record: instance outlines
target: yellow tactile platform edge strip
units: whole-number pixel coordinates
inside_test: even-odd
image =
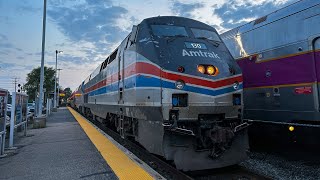
[[[108,139],[100,132],[96,129],[88,122],[78,113],[74,110],[72,108],[68,107],[69,110],[78,122],[85,132],[89,138],[101,154],[107,163],[112,169],[118,178],[121,179],[139,180],[143,179],[153,179],[151,175],[143,169],[133,161],[122,151]]]

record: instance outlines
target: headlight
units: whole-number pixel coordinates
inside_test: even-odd
[[[183,89],[185,85],[184,81],[180,80],[176,81],[175,85],[177,89]]]
[[[294,126],[289,126],[288,130],[289,128],[289,131],[292,131],[290,132],[294,131]]]
[[[214,75],[215,73],[215,67],[211,66],[208,66],[207,69],[207,73],[210,75]]]
[[[199,72],[204,74],[205,72],[205,67],[202,65],[198,65],[198,70]]]
[[[239,82],[235,82],[233,85],[233,87],[236,91],[239,87]]]
[[[217,67],[212,65],[207,65],[201,64],[203,65],[198,65],[197,68],[200,73],[209,75],[214,76],[215,76],[219,74],[219,71]]]

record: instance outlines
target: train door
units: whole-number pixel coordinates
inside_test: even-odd
[[[124,50],[124,46],[123,42],[120,46],[119,50],[118,59],[118,104],[124,104],[123,95],[124,97],[124,52],[123,54]]]
[[[315,67],[317,82],[316,87],[317,85],[318,97],[318,108],[319,108],[318,110],[320,111],[320,68],[319,70],[320,66],[320,37],[318,37],[314,40],[313,47],[314,53]]]
[[[124,47],[127,40],[127,37],[120,45],[118,51],[119,51],[118,54],[118,101],[119,107],[118,105],[119,110],[118,117],[118,124],[119,132],[121,137],[124,138],[124,115],[123,106],[122,106],[124,103],[124,90],[125,92],[124,83]]]
[[[125,54],[124,51],[129,47],[131,43],[130,43],[132,38],[130,37],[132,36],[128,36],[121,44],[119,49],[118,60],[118,79],[119,77],[118,84],[118,93],[119,97],[118,100],[118,104],[124,104],[124,100],[125,86],[124,87],[125,81],[125,57],[124,59]]]

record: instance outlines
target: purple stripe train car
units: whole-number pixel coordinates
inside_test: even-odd
[[[262,137],[266,135],[271,140],[279,139],[289,141],[315,144],[319,139],[320,116],[319,108],[320,100],[320,23],[320,1],[308,0],[302,0],[288,6],[258,19],[224,33],[221,36],[233,56],[237,61],[243,71],[244,101],[244,118],[251,122],[250,135],[254,135],[254,137]]]

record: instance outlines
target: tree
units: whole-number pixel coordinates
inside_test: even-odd
[[[67,99],[71,96],[72,92],[72,90],[68,87],[66,88],[62,91],[61,89],[61,92],[65,94],[64,95],[63,97],[60,97],[60,101],[63,102],[67,102]]]
[[[71,96],[72,92],[72,90],[68,87],[64,89],[65,96],[65,100],[66,100]]]
[[[38,91],[39,93],[40,79],[40,67],[36,67],[38,68],[34,68],[31,72],[27,74],[26,82],[27,80],[27,82],[24,86],[25,90],[26,90],[29,97],[30,102],[31,101],[35,100],[36,94]],[[52,68],[51,67],[49,68],[45,66],[44,69],[44,87],[46,90],[45,94],[45,98],[49,96],[47,95],[52,92],[54,92],[54,82],[55,70]]]

